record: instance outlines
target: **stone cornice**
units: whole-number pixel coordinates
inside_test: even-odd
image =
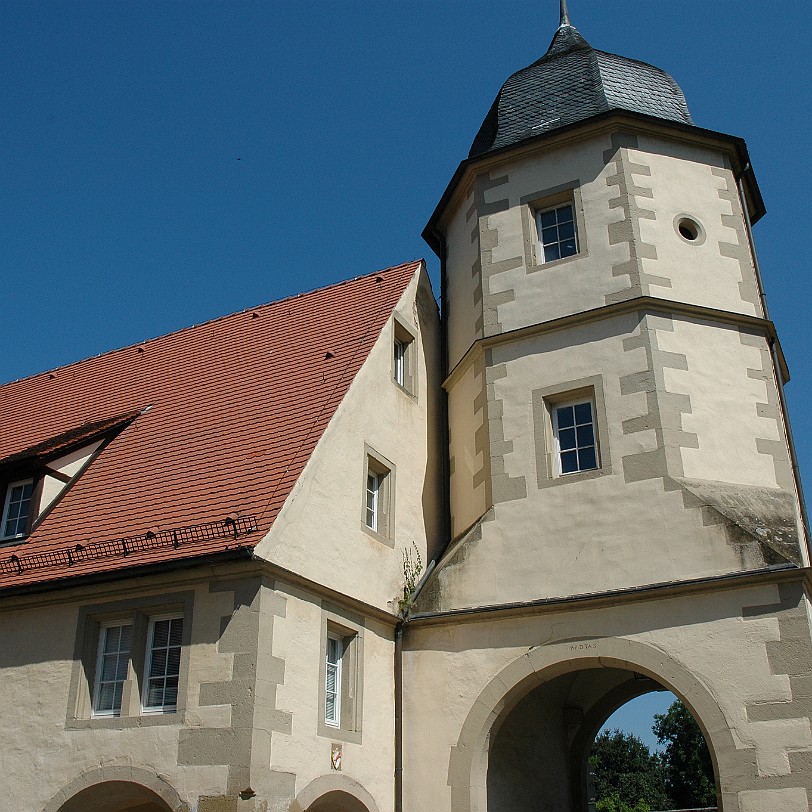
[[[475,340],[444,381],[443,386],[448,392],[469,367],[479,359],[486,350],[541,335],[571,329],[578,326],[636,312],[658,312],[689,318],[696,318],[737,327],[746,327],[762,332],[776,348],[783,382],[789,381],[789,373],[773,322],[760,317],[707,307],[700,305],[648,296],[642,296],[535,324]]]

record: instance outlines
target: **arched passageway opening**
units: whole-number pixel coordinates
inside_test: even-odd
[[[487,812],[529,812],[543,809],[547,812],[594,812],[595,803],[589,758],[596,736],[612,714],[632,699],[654,691],[668,691],[667,687],[647,676],[622,668],[587,667],[561,674],[532,688],[498,720],[491,730],[487,761]]]
[[[368,812],[367,807],[359,800],[346,792],[340,791],[333,791],[322,796],[307,808],[307,812]]]
[[[155,792],[137,783],[125,781],[106,781],[86,788],[76,793],[59,808],[59,812],[173,812],[169,805]]]

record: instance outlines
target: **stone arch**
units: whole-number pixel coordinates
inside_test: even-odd
[[[289,812],[322,812],[369,812],[379,812],[378,806],[367,790],[358,782],[346,776],[336,773],[317,777],[303,789],[289,807]]]
[[[134,767],[113,766],[89,770],[82,773],[63,789],[44,807],[43,812],[82,812],[91,808],[97,798],[107,801],[116,795],[141,802],[146,806],[152,804],[155,809],[161,812],[190,812],[190,808],[168,782],[151,771]]]
[[[725,812],[739,812],[737,793],[728,787],[727,777],[748,776],[752,773],[753,752],[749,750],[737,750],[729,725],[712,694],[688,669],[661,650],[651,645],[621,638],[607,638],[535,647],[506,666],[486,685],[473,704],[463,725],[456,745],[452,747],[449,768],[452,808],[457,812],[487,812],[487,789],[486,782],[490,742],[515,706],[535,688],[567,673],[592,668],[618,668],[641,674],[670,690],[682,700],[696,719],[709,746],[717,778],[720,807]]]

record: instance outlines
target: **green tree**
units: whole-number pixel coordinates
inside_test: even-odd
[[[671,802],[665,789],[663,765],[659,755],[651,753],[644,743],[636,736],[617,730],[601,732],[596,738],[591,751],[590,762],[594,776],[597,812],[645,812],[670,808]]]
[[[661,744],[665,745],[663,759],[665,770],[665,785],[677,808],[714,806],[717,802],[715,781],[710,754],[702,732],[692,715],[680,700],[675,700],[665,714],[656,714],[652,729]]]

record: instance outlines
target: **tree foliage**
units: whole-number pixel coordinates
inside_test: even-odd
[[[638,737],[618,730],[603,731],[596,737],[590,758],[595,783],[596,809],[600,812],[648,812],[652,810],[684,809],[715,806],[717,802],[714,774],[709,751],[699,727],[691,714],[681,701],[676,700],[664,714],[657,714],[652,729],[664,749],[662,753],[652,753]]]
[[[668,809],[671,803],[665,790],[665,778],[662,761],[657,754],[652,754],[643,742],[636,736],[617,730],[600,732],[594,742],[590,759],[595,781],[596,807],[599,812],[645,812],[649,810]]]
[[[665,786],[676,808],[715,806],[717,802],[714,774],[709,750],[699,727],[694,718],[682,702],[677,699],[664,714],[655,714],[653,730],[661,745],[665,745],[663,756],[665,772]]]

